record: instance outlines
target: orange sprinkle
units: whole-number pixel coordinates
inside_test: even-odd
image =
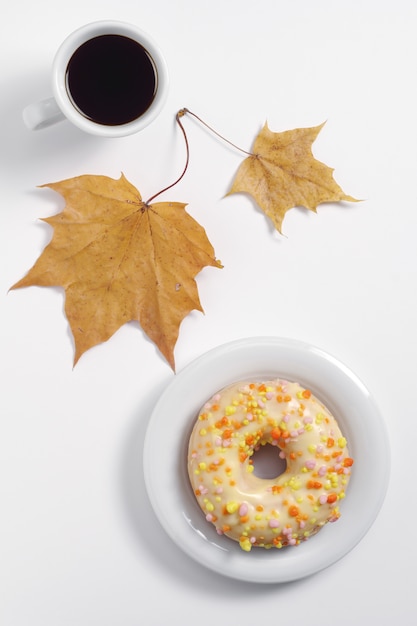
[[[347,456],[344,460],[343,465],[346,467],[350,467],[352,466],[354,462],[352,458],[348,457]]]
[[[299,510],[297,506],[293,505],[294,506],[290,506],[288,510],[289,514],[291,517],[295,517],[299,514]]]
[[[295,460],[296,458],[296,454],[293,452],[291,452],[289,456],[291,460]]]
[[[255,440],[254,436],[250,434],[245,437],[245,441],[246,445],[251,446],[253,445]]]
[[[277,402],[280,403],[284,400],[283,399],[282,395],[278,394],[276,397]]]
[[[258,512],[262,512],[264,509],[265,508],[261,505],[257,505],[256,508],[256,509]]]
[[[266,387],[265,384],[261,384],[260,386],[259,384],[258,391],[262,392],[266,391]]]
[[[310,489],[318,489],[322,488],[322,483],[319,481],[309,480],[307,483],[307,488]]]
[[[223,533],[224,532],[226,532],[231,530],[231,529],[230,525],[226,525],[226,524],[222,526]]]
[[[245,523],[249,521],[249,516],[247,515],[240,517],[240,521],[241,523]]]
[[[302,393],[303,398],[308,399],[311,397],[311,391],[306,389]]]
[[[329,437],[327,440],[327,447],[329,448],[333,447],[335,443],[333,438]]]
[[[327,500],[328,503],[331,504],[335,502],[336,502],[337,498],[337,494],[336,493],[332,493],[328,495]]]
[[[287,394],[287,395],[284,396],[284,402],[290,402],[291,400],[291,396]]]
[[[217,404],[213,404],[215,405],[212,405],[211,409],[212,411],[216,411],[219,410],[219,405]]]
[[[239,455],[239,459],[242,464],[245,460],[246,460],[248,455],[244,452],[240,452]]]
[[[274,440],[278,440],[281,436],[282,433],[280,428],[276,427],[271,430],[271,436]]]

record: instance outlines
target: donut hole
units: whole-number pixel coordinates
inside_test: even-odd
[[[254,452],[252,456],[253,466],[254,467],[253,474],[259,478],[268,479],[276,478],[285,472],[287,467],[286,460],[279,456],[280,448],[276,446],[267,443],[262,445],[256,450]]]

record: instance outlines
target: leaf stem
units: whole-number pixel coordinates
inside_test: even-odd
[[[249,156],[256,156],[251,152],[247,151],[241,148],[227,139],[216,131],[198,116],[187,108],[184,108],[177,114],[182,116],[187,113],[192,116],[196,119],[204,126],[223,141],[227,143],[239,151]]]
[[[186,161],[185,166],[182,172],[178,178],[172,183],[166,187],[149,198],[145,203],[145,205],[149,205],[155,198],[173,187],[178,183],[179,183],[184,176],[188,168],[189,162],[190,151],[189,150],[189,144],[187,136],[184,128],[182,123],[180,119],[184,114],[182,110],[177,113],[176,117],[176,121],[181,129],[185,141],[186,151]]]

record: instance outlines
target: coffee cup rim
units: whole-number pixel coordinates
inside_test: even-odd
[[[62,112],[69,121],[82,130],[91,134],[110,137],[119,137],[133,134],[141,130],[151,123],[160,112],[167,98],[169,78],[167,64],[159,46],[149,34],[135,25],[126,22],[114,20],[102,20],[85,24],[67,36],[58,49],[54,58],[52,70],[52,87],[55,99]],[[103,125],[87,118],[74,106],[67,92],[66,81],[66,72],[68,63],[72,55],[83,43],[95,37],[108,34],[114,34],[128,37],[138,42],[148,51],[154,62],[157,75],[157,89],[153,102],[144,114],[132,121],[125,124],[114,126]]]

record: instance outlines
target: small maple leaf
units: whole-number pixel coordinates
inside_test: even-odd
[[[325,202],[344,201],[357,202],[354,198],[345,194],[333,178],[333,169],[315,159],[311,150],[311,146],[324,124],[315,127],[296,129],[279,133],[272,132],[266,123],[255,139],[252,154],[243,161],[238,170],[228,195],[240,192],[245,192],[251,195],[262,210],[272,221],[277,231],[282,232],[282,223],[287,211],[293,207],[300,206],[315,211],[318,205]]]
[[[139,192],[123,175],[117,180],[103,176],[85,175],[42,186],[52,188],[66,199],[66,206],[62,212],[43,220],[54,228],[53,237],[27,275],[15,284],[12,289],[34,285],[45,286],[62,286],[65,290],[65,310],[75,341],[74,365],[83,353],[92,347],[107,340],[125,323],[136,320],[175,370],[173,353],[182,320],[192,310],[203,311],[200,302],[195,277],[205,266],[221,267],[204,230],[185,210],[185,204],[173,202],[144,203]]]

